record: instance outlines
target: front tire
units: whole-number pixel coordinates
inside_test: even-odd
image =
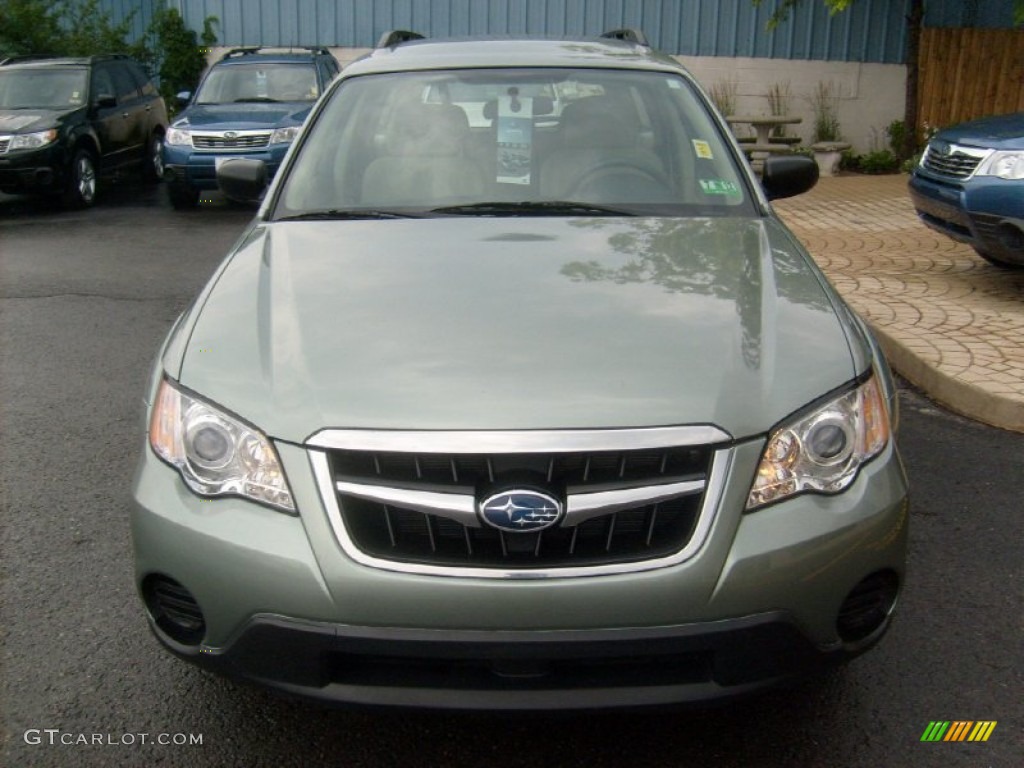
[[[97,189],[97,172],[95,159],[92,153],[83,148],[76,151],[69,169],[67,183],[62,198],[64,205],[69,208],[85,208],[94,205]]]
[[[143,159],[142,171],[144,180],[150,183],[157,183],[163,178],[164,174],[163,149],[163,137],[159,134],[154,133],[147,144],[146,153]]]
[[[174,210],[190,210],[195,208],[198,204],[200,194],[200,190],[179,182],[177,183],[168,183],[167,188],[170,201]]]

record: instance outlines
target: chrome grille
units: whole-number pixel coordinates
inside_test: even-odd
[[[205,134],[193,133],[192,138],[193,145],[196,149],[241,150],[265,147],[269,145],[271,132],[245,133],[240,132],[237,136],[227,137],[222,134]]]
[[[928,146],[923,161],[923,166],[931,172],[953,178],[963,179],[973,174],[980,162],[987,155],[987,150],[980,150],[952,145],[945,145],[934,142]],[[945,147],[949,151],[942,151]]]
[[[353,440],[345,439],[343,448],[327,437],[310,457],[340,545],[362,563],[400,570],[493,576],[531,575],[550,570],[553,575],[595,571],[618,572],[657,567],[689,557],[706,535],[730,452],[721,446],[729,436],[710,428],[696,428],[702,436],[715,435],[714,442],[627,447],[595,445],[593,450],[579,449],[578,442],[561,451],[556,431],[549,450],[532,450],[447,452],[453,441],[447,438],[438,445],[397,450],[352,447]],[[483,522],[477,506],[492,494],[513,490],[538,490],[558,500],[565,508],[564,516],[556,525],[537,531],[504,531]],[[487,433],[463,433],[492,446]]]
[[[660,503],[640,506],[593,517],[571,527],[562,526],[533,533],[508,533],[487,527],[470,527],[447,518],[340,494],[339,500],[346,523],[357,545],[366,553],[381,558],[417,563],[456,566],[507,567],[564,567],[629,562],[667,556],[679,550],[692,534],[700,507],[700,493]]]
[[[10,142],[10,137],[4,137],[0,139],[0,154],[7,153]]]

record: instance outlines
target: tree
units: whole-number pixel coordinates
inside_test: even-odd
[[[22,55],[55,50],[55,43],[62,35],[59,10],[53,3],[45,3],[38,0],[5,0],[0,6],[0,59],[9,55]]]
[[[1,0],[0,5],[0,60],[11,55],[49,54],[60,56],[82,56],[107,53],[125,53],[150,67],[160,77],[160,89],[171,111],[175,108],[174,94],[183,90],[194,90],[206,65],[205,53],[217,40],[213,27],[218,18],[211,16],[204,19],[201,36],[187,27],[179,13],[173,8],[161,7],[157,9],[147,30],[140,40],[129,43],[128,38],[135,10],[118,23],[114,23],[110,16],[99,7],[99,0]]]
[[[153,52],[148,62],[156,69],[160,79],[160,91],[171,111],[176,109],[175,95],[182,91],[194,91],[206,66],[205,51],[218,40],[212,28],[219,20],[211,15],[205,19],[201,36],[187,26],[178,11],[172,8],[163,8],[156,12],[145,38]]]
[[[68,56],[77,56],[98,53],[124,53],[144,58],[145,50],[143,44],[126,42],[135,11],[130,12],[120,23],[114,23],[110,16],[99,7],[99,0],[5,0],[0,7],[0,54],[11,55],[50,54]]]
[[[904,125],[908,128],[904,131],[902,153],[904,159],[913,156],[920,148],[920,138],[918,122],[919,50],[924,14],[924,0],[910,0],[907,17],[907,36],[906,63],[907,71],[904,116]],[[791,9],[800,4],[804,0],[781,0],[768,21],[767,26],[771,30],[787,18]],[[832,14],[842,12],[858,0],[822,0]],[[1015,0],[1014,9],[1014,24],[1024,25],[1024,0]],[[755,6],[760,6],[764,0],[751,0]]]

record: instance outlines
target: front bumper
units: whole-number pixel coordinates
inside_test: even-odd
[[[167,577],[181,584],[194,598],[206,621],[201,640],[186,645],[174,640],[150,618],[157,637],[174,652],[203,666],[311,698],[352,703],[450,707],[527,708],[617,706],[706,700],[747,693],[830,659],[860,653],[887,629],[890,614],[867,636],[845,643],[837,629],[837,616],[852,590],[873,574],[887,573],[898,586],[904,577],[907,518],[906,483],[893,446],[867,465],[847,492],[832,497],[805,495],[744,516],[742,508],[763,442],[752,441],[734,447],[729,472],[707,542],[689,561],[657,570],[590,577],[500,580],[401,573],[356,564],[343,553],[330,526],[304,448],[277,444],[301,516],[293,517],[238,499],[203,500],[189,493],[176,473],[144,447],[136,479],[132,521],[137,581],[143,594],[149,579]]]
[[[909,191],[920,220],[932,229],[1003,261],[1024,265],[1024,183],[995,178],[989,179],[972,179],[962,184],[941,182],[916,172],[910,179]]]
[[[216,167],[218,160],[233,159],[251,159],[263,161],[267,168],[267,179],[272,179],[280,165],[290,145],[286,144],[271,145],[267,150],[238,152],[234,151],[219,152],[211,151],[198,152],[189,148],[169,147],[165,149],[164,157],[165,165],[165,179],[168,183],[177,184],[200,190],[217,190]]]
[[[0,154],[0,190],[10,193],[37,193],[61,190],[65,182],[68,159],[62,147],[56,142],[44,147],[30,150],[21,150]]]
[[[603,630],[517,631],[429,630],[363,627],[301,621],[268,615],[255,615],[232,641],[223,648],[186,649],[170,643],[171,651],[207,669],[291,694],[322,701],[374,706],[421,706],[450,709],[581,709],[704,702],[746,695],[843,657],[840,648],[826,653],[812,645],[785,614],[770,613],[729,620],[667,627]]]

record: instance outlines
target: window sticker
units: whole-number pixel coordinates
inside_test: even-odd
[[[506,96],[501,96],[498,103],[497,158],[497,182],[502,183],[527,185],[531,183],[531,172],[533,112],[532,98],[519,98],[519,88],[510,87]]]
[[[703,140],[693,139],[692,142],[695,152],[698,158],[712,160],[714,159],[712,150],[710,144]]]
[[[714,179],[708,180],[700,178],[699,183],[701,188],[704,193],[710,195],[740,195],[739,185],[736,182],[722,179]]]

